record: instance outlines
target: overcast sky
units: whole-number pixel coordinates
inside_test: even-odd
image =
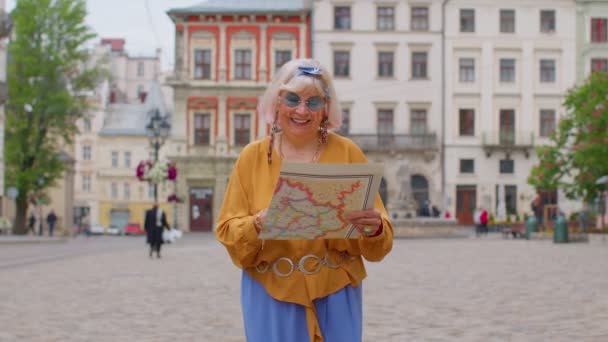
[[[93,30],[97,33],[98,37],[94,42],[98,42],[100,38],[126,38],[126,49],[129,55],[135,56],[144,55],[149,56],[154,55],[156,47],[162,48],[161,62],[163,70],[169,70],[173,68],[174,46],[174,25],[166,13],[170,8],[178,8],[192,6],[203,2],[206,0],[86,0],[88,13],[87,22]],[[6,0],[7,10],[11,11],[15,7],[16,0]]]

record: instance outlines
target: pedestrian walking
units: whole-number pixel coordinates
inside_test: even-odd
[[[341,110],[329,72],[316,61],[309,59],[296,59],[283,65],[269,85],[259,102],[258,110],[272,126],[270,137],[253,142],[242,150],[230,176],[216,230],[216,237],[226,248],[236,266],[243,269],[241,283],[241,302],[247,342],[296,342],[341,341],[360,342],[362,338],[362,282],[366,275],[363,258],[369,261],[380,261],[392,249],[393,229],[379,195],[376,196],[374,209],[346,213],[345,218],[362,234],[359,239],[273,240],[262,241],[257,237],[263,228],[267,211],[283,161],[306,163],[366,163],[366,156],[351,140],[329,131],[341,126]]]
[[[481,234],[482,234],[487,236],[488,234],[489,228],[488,230],[489,215],[488,211],[485,208],[481,207],[481,210],[479,218],[480,223],[481,227]]]
[[[53,235],[54,228],[57,221],[57,217],[54,211],[55,210],[51,210],[47,216],[46,220],[48,225],[49,232],[49,236],[52,237]]]
[[[170,229],[164,211],[159,207],[158,202],[155,202],[152,208],[146,211],[145,218],[144,227],[147,237],[147,242],[150,246],[149,255],[151,259],[155,251],[157,255],[157,258],[161,258],[161,247],[163,243],[163,239],[162,235],[164,229]]]
[[[480,218],[481,212],[480,208],[475,208],[473,215],[473,217],[475,228],[475,232],[477,237],[481,236],[482,230],[481,222]]]
[[[537,194],[534,200],[532,201],[531,206],[532,211],[536,219],[537,223],[537,227],[545,226],[543,224],[543,206],[542,199],[540,195],[541,194]]]
[[[35,227],[36,219],[36,218],[33,212],[31,212],[29,217],[28,220],[28,230],[31,231],[32,235],[36,235]]]

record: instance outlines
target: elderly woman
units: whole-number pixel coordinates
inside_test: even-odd
[[[346,218],[362,233],[359,239],[305,240],[259,240],[258,235],[263,228],[266,214],[283,161],[306,163],[367,163],[364,154],[353,142],[329,131],[340,127],[341,112],[332,82],[327,71],[316,60],[301,59],[288,62],[279,70],[260,100],[258,110],[272,126],[271,136],[252,143],[243,149],[234,167],[225,195],[216,230],[217,239],[226,247],[235,265],[242,268],[241,301],[247,342],[362,341],[362,295],[361,284],[366,275],[362,257],[369,261],[380,261],[392,249],[393,229],[380,199],[377,195],[374,209],[350,212]],[[276,261],[280,259],[296,265],[305,258],[304,269],[297,267],[290,273],[290,263]],[[320,265],[308,264],[312,259],[328,261]]]

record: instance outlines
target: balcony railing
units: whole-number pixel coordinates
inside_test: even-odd
[[[364,151],[412,151],[437,150],[438,146],[436,134],[432,133],[427,134],[350,134],[345,135],[352,140]]]
[[[526,157],[528,157],[531,149],[534,147],[534,133],[530,131],[487,131],[482,133],[482,145],[488,157],[490,156],[493,151],[504,151],[508,153],[518,151],[523,151]]]

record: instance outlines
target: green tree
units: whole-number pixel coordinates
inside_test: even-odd
[[[569,199],[583,198],[587,203],[594,200],[601,188],[594,183],[599,177],[608,174],[608,73],[602,72],[596,72],[591,74],[584,84],[570,90],[564,103],[567,113],[565,117],[560,121],[555,131],[550,138],[551,144],[537,148],[539,163],[534,166],[528,179],[529,184],[533,185],[538,189],[562,189]]]
[[[95,36],[85,24],[86,8],[85,0],[19,0],[11,14],[14,24],[13,38],[8,47],[9,59],[7,67],[7,76],[9,99],[6,107],[5,142],[6,183],[15,187],[20,191],[16,201],[16,219],[14,233],[25,234],[28,203],[38,198],[44,198],[44,191],[55,184],[63,173],[62,150],[69,147],[77,130],[76,122],[90,107],[86,97],[96,86],[105,73],[103,69],[93,62],[85,44]]]

